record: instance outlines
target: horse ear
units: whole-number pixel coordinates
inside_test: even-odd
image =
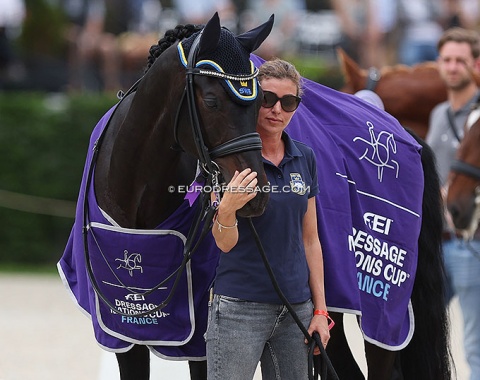
[[[271,31],[273,27],[274,21],[274,15],[272,14],[267,22],[255,28],[236,37],[237,41],[250,53],[256,50],[263,42],[267,38]]]
[[[341,92],[351,93],[352,94],[356,92],[366,88],[367,75],[366,71],[360,68],[360,67],[342,48],[338,47],[337,49],[337,54],[339,58],[341,70],[345,80],[345,85]]]
[[[221,29],[219,17],[217,11],[209,21],[208,21],[203,30],[201,39],[199,45],[199,49],[197,54],[199,57],[208,55],[216,50],[219,42]]]

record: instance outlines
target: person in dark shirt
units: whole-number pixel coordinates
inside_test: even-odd
[[[236,212],[256,196],[257,174],[248,169],[236,173],[230,182],[219,205],[212,230],[217,245],[223,251],[217,271],[214,287],[206,336],[208,379],[246,379],[253,378],[259,360],[262,365],[262,379],[299,379],[308,377],[307,348],[304,336],[274,288],[262,260],[246,220],[236,216]],[[264,63],[259,70],[259,80],[264,96],[257,123],[257,130],[262,140],[262,153],[265,171],[270,184],[270,199],[263,215],[252,219],[280,288],[309,333],[318,332],[325,347],[330,337],[324,289],[323,257],[317,229],[315,198],[319,191],[315,156],[311,148],[300,142],[291,139],[285,131],[301,100],[301,77],[293,65],[283,60],[276,59]]]

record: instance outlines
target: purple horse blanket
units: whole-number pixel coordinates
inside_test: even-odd
[[[161,309],[155,310],[168,296],[172,288],[175,276],[164,282],[182,264],[184,244],[196,210],[197,200],[192,204],[186,199],[176,212],[154,230],[139,230],[122,228],[99,208],[96,202],[93,181],[87,189],[87,175],[91,164],[93,147],[105,128],[114,109],[112,107],[98,123],[92,134],[77,205],[76,219],[63,255],[58,264],[59,273],[80,308],[92,318],[96,340],[104,349],[115,352],[123,352],[129,350],[133,344],[147,345],[156,356],[176,360],[203,360],[206,354],[203,335],[206,329],[208,309],[208,290],[212,283],[219,255],[219,251],[209,233],[181,273],[178,284],[169,303]],[[85,195],[88,200],[87,238],[89,257],[95,280],[102,294],[111,304],[116,312],[106,305],[94,289],[87,272],[82,230],[84,226],[83,209]]]
[[[329,310],[360,315],[360,325],[366,340],[388,350],[400,350],[408,344],[414,332],[414,316],[410,300],[416,273],[418,250],[418,239],[421,227],[423,188],[423,171],[421,161],[421,147],[399,124],[393,117],[351,95],[343,94],[306,82],[305,102],[298,111],[288,129],[290,135],[310,145],[316,152],[320,190],[317,200],[319,232],[324,253],[326,301]]]
[[[401,350],[410,342],[414,331],[414,315],[410,299],[415,279],[418,253],[418,239],[421,227],[423,190],[423,170],[421,162],[421,147],[392,116],[352,95],[342,93],[305,79],[302,102],[287,129],[291,136],[311,146],[316,154],[320,194],[316,197],[319,233],[324,253],[325,285],[328,310],[359,315],[364,339],[380,347],[391,350]],[[254,62],[258,67],[263,61],[255,57]]]
[[[408,344],[414,332],[414,316],[410,300],[416,273],[418,250],[417,244],[422,218],[423,172],[421,161],[421,147],[392,116],[353,96],[342,93],[306,79],[303,100],[287,130],[291,136],[311,146],[316,152],[320,192],[317,197],[318,227],[324,255],[326,300],[329,310],[359,315],[364,339],[386,349],[400,350]],[[148,345],[157,356],[174,359],[202,359],[205,355],[204,333],[206,329],[208,288],[213,280],[219,252],[211,238],[204,241],[182,277],[176,295],[167,308],[141,316],[135,316],[136,311],[147,312],[162,302],[172,282],[166,282],[155,292],[147,293],[180,264],[185,235],[191,222],[193,209],[187,199],[174,215],[153,231],[122,230],[96,206],[93,186],[86,190],[86,177],[92,156],[92,146],[101,134],[113,110],[112,108],[99,122],[92,135],[77,206],[76,220],[64,253],[58,265],[60,274],[81,309],[91,316],[97,341],[105,349],[117,352],[126,351],[135,343]],[[83,223],[83,202],[85,194],[90,198],[88,245],[93,269],[101,289],[124,315],[113,313],[97,296],[87,275],[82,233]],[[252,55],[252,59],[257,66],[263,61]],[[166,252],[167,244],[173,247]]]
[[[342,93],[305,79],[302,102],[287,129],[290,136],[309,145],[316,152],[320,194],[316,197],[319,233],[324,255],[325,283],[327,307],[331,311],[360,315],[360,324],[365,340],[385,349],[400,350],[410,342],[414,331],[414,316],[410,299],[415,279],[418,253],[418,239],[421,229],[423,189],[423,170],[421,162],[421,147],[392,116],[352,95]],[[255,64],[260,65],[262,60],[254,59]]]

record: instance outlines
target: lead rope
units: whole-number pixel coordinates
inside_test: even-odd
[[[290,313],[300,329],[309,343],[308,362],[308,372],[309,380],[313,380],[318,379],[318,374],[319,366],[322,371],[320,375],[322,380],[327,380],[328,373],[332,373],[332,380],[340,380],[328,356],[317,332],[313,332],[313,337],[309,335],[308,331],[298,317],[290,303],[281,290],[268,260],[264,249],[257,232],[250,217],[247,218],[250,229],[254,237],[257,247],[275,290],[287,309]],[[317,360],[315,359],[313,353],[316,344],[319,348],[321,353]]]

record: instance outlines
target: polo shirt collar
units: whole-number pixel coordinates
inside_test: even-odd
[[[296,157],[300,157],[303,156],[302,152],[300,151],[290,136],[284,131],[282,133],[282,137],[281,137],[284,142],[285,146],[285,153],[284,157],[281,162],[280,161],[279,167],[283,165],[291,160]],[[271,161],[269,161],[264,158],[263,159],[264,163],[268,163]]]
[[[284,141],[285,145],[285,158],[289,157],[287,158],[299,157],[303,156],[302,152],[298,149],[296,145],[291,138],[286,132],[282,132],[282,140]]]

